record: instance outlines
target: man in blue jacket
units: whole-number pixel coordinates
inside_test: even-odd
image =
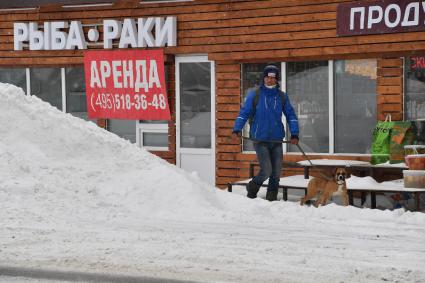
[[[291,144],[298,144],[298,135],[299,133],[298,120],[287,94],[282,92],[278,82],[280,78],[279,69],[273,65],[267,65],[263,72],[263,81],[259,88],[250,90],[235,122],[233,130],[233,134],[241,137],[241,132],[246,122],[250,119],[250,137],[254,142],[254,146],[260,167],[259,173],[251,180],[247,186],[247,198],[256,198],[259,189],[265,180],[269,179],[267,190],[266,199],[270,201],[277,200],[278,189],[283,156],[282,141],[285,136],[285,130],[282,121],[282,113],[284,114],[288,123],[291,134],[290,140]]]

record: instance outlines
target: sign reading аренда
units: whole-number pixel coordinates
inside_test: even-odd
[[[163,50],[118,50],[116,51],[87,51],[84,55],[84,65],[85,71],[88,114],[90,118],[108,118],[134,120],[170,120],[170,114],[166,90],[164,71],[164,61]]]

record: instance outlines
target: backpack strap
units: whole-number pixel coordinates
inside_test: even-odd
[[[258,88],[255,88],[255,95],[253,101],[253,113],[251,117],[249,119],[249,124],[251,125],[254,119],[256,112],[256,107],[258,103],[260,95],[260,88],[256,87]],[[284,109],[286,101],[286,93],[280,90],[279,89],[281,98],[282,106],[282,110]]]
[[[283,111],[285,106],[286,100],[286,93],[281,90],[280,91],[282,106],[282,111]]]
[[[249,125],[251,126],[255,116],[256,112],[256,107],[258,103],[260,95],[260,91],[259,87],[256,87],[255,90],[255,95],[253,101],[253,113],[249,119]]]

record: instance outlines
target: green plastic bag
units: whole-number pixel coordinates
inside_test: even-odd
[[[391,135],[390,135],[393,124],[391,120],[391,116],[387,114],[385,121],[378,121],[373,132],[373,137],[371,153],[372,154],[371,158],[371,162],[373,165],[383,163],[389,161],[390,153],[390,141]]]
[[[412,125],[411,121],[394,121],[392,127],[390,134],[390,160],[389,158],[391,164],[397,163],[401,163],[405,161],[404,156],[404,146],[406,145],[413,144],[415,136],[412,129]]]

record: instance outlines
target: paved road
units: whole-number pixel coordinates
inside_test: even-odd
[[[14,267],[0,266],[0,282],[32,282],[42,282],[42,280],[56,280],[59,282],[67,281],[68,282],[79,282],[126,283],[197,283],[193,281],[186,281],[167,279],[138,276],[128,276],[108,274],[85,273],[81,272],[71,272],[25,268]]]

